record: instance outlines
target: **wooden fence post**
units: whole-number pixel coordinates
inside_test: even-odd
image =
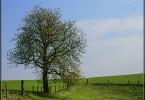
[[[88,84],[88,78],[87,80],[87,86]]]
[[[56,92],[56,84],[55,86],[55,94]]]
[[[39,86],[37,86],[37,94],[38,92]]]
[[[41,87],[41,94],[42,92],[42,85]]]
[[[21,80],[21,88],[22,96],[24,96],[24,80]]]
[[[139,86],[139,82],[138,80],[138,84]]]
[[[109,85],[109,81],[108,79],[108,83]]]
[[[60,84],[59,86],[59,93],[60,91]]]
[[[128,79],[128,86],[130,84]]]
[[[5,84],[6,96],[7,98],[7,84],[5,82]]]
[[[32,92],[34,92],[34,84],[32,87]]]

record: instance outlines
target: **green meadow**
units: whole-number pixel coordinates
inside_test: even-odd
[[[20,91],[21,87],[21,82],[20,80],[16,80],[2,81],[2,88],[5,89],[5,83],[7,84],[8,92],[7,98],[5,95],[5,91],[3,92],[2,93],[2,100],[44,100],[143,100],[145,95],[143,92],[143,85],[126,85],[127,86],[120,85],[92,85],[92,83],[104,83],[106,84],[108,81],[109,79],[110,83],[123,84],[127,84],[128,80],[133,84],[138,84],[138,81],[142,84],[144,83],[143,78],[143,74],[133,74],[129,75],[124,75],[114,76],[96,77],[88,78],[88,85],[85,85],[87,81],[87,79],[86,78],[81,80],[80,82],[81,84],[77,86],[72,87],[71,89],[62,91],[60,92],[54,93],[54,87],[62,86],[64,84],[60,82],[53,83],[55,82],[51,81],[49,82],[49,86],[52,86],[53,91],[51,95],[52,96],[45,95],[40,92],[41,93],[34,92],[33,94],[32,89],[33,86],[37,87],[37,86],[41,87],[42,85],[43,84],[35,80],[26,80],[24,81],[24,85],[25,91],[26,91],[24,96],[22,96]],[[36,92],[36,87],[35,90]]]
[[[143,84],[144,82],[144,75],[140,73],[141,74],[137,74],[123,75],[109,76],[98,77],[94,77],[88,78],[88,80],[89,83],[95,83],[108,84],[108,79],[109,81],[109,83],[120,84],[128,84],[128,80],[129,82],[129,84],[138,84],[138,80],[139,82],[139,84]],[[86,79],[82,81],[86,82],[87,80],[86,80]]]
[[[43,85],[42,82],[35,80],[24,80],[24,91],[27,91],[32,92],[34,90],[36,93],[37,91],[37,87],[38,89],[38,91],[41,92],[41,89]],[[21,80],[9,80],[7,81],[2,81],[2,87],[4,90],[5,87],[5,83],[7,85],[7,89],[10,91],[21,91]],[[52,87],[52,92],[55,92],[55,87],[56,87],[58,92],[59,88],[58,90],[59,86],[61,89],[63,85],[64,87],[65,84],[61,82],[57,81],[58,82],[50,81],[49,82],[49,87]]]

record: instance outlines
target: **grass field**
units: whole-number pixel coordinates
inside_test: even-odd
[[[27,91],[31,91],[32,93],[33,89],[33,85],[34,87],[34,91],[36,92],[37,91],[37,87],[38,87],[38,91],[41,91],[42,86],[43,86],[42,82],[39,82],[35,80],[24,80],[24,90]],[[10,92],[11,91],[21,91],[21,80],[11,80],[7,81],[2,81],[2,87],[4,90],[5,86],[5,82],[7,86],[7,88]],[[58,92],[59,88],[58,90],[59,86],[61,87],[66,84],[63,84],[65,83],[59,82],[54,83],[53,81],[49,81],[49,88],[51,85],[53,94],[55,91],[55,85],[57,89]]]
[[[143,74],[139,73],[141,74],[137,74],[123,75],[111,76],[97,77],[88,78],[88,82],[91,83],[98,83],[107,84],[109,79],[109,83],[120,84],[128,84],[128,80],[130,84],[138,84],[138,80],[139,82],[139,84],[143,84],[144,83],[144,79],[142,78],[144,78]],[[84,81],[83,79],[83,82],[87,82],[86,78]]]
[[[3,93],[2,98],[2,100],[9,100],[7,99],[14,100],[54,100],[143,100],[143,86],[134,85],[128,86],[110,85],[84,85],[85,82],[86,84],[86,79],[83,79],[83,81],[81,81],[82,85],[73,87],[69,91],[65,91],[54,93],[49,97],[46,95],[42,95],[40,92],[39,94],[30,92],[25,92],[25,95],[23,96],[20,95],[20,92],[16,92],[8,91],[8,97],[5,97],[5,93]],[[108,80],[113,83],[119,83],[126,84],[128,80],[132,83],[137,84],[137,81],[140,81],[140,83],[143,83],[143,74],[132,74],[132,75],[114,76],[102,77],[98,77],[88,78],[90,84],[91,83],[99,83],[97,82],[105,83],[109,82],[106,80]],[[20,81],[16,80],[18,81],[2,81],[2,88],[4,88],[5,84],[6,82],[7,84],[8,90],[16,90],[16,91],[20,90]],[[37,81],[33,80],[28,80],[24,81],[25,85],[24,83],[25,90],[30,91],[32,90],[32,85],[39,86],[37,85],[42,86],[42,83],[38,83]],[[48,85],[55,86],[62,85],[62,83],[52,83]]]
[[[62,94],[64,98],[67,98],[69,100],[143,100],[143,88],[139,87],[131,86],[123,87],[125,86],[109,86],[103,85],[99,86],[95,85],[86,85],[88,86],[83,86],[79,87],[75,90],[70,93],[70,94],[66,96],[63,94]]]

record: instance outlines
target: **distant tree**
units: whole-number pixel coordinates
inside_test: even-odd
[[[81,55],[84,53],[86,46],[86,41],[84,38],[84,34],[75,26],[75,22],[71,21],[61,20],[61,16],[60,11],[59,9],[45,9],[39,6],[36,6],[22,18],[22,23],[18,29],[18,30],[13,39],[15,43],[15,48],[12,49],[8,51],[8,53],[7,57],[10,63],[10,64],[14,64],[18,66],[19,64],[23,64],[26,68],[34,68],[39,69],[42,73],[43,88],[45,93],[49,93],[48,86],[48,80],[50,76],[58,76],[63,79],[67,78],[68,77],[74,73],[67,69],[79,68]]]

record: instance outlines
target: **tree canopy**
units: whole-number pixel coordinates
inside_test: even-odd
[[[85,51],[86,45],[86,40],[84,39],[84,35],[75,24],[75,21],[70,21],[62,20],[61,17],[60,10],[58,9],[51,9],[43,8],[39,6],[36,6],[22,18],[22,22],[18,30],[13,39],[15,43],[15,48],[12,49],[8,51],[8,55],[7,57],[10,63],[10,64],[14,64],[17,65],[21,64],[25,65],[26,68],[38,68],[42,71],[42,75],[44,92],[48,92],[48,78],[51,76],[57,76],[64,79],[64,76],[66,80],[66,77],[71,73],[72,75],[72,69],[79,70],[80,60],[80,59],[82,55]]]

